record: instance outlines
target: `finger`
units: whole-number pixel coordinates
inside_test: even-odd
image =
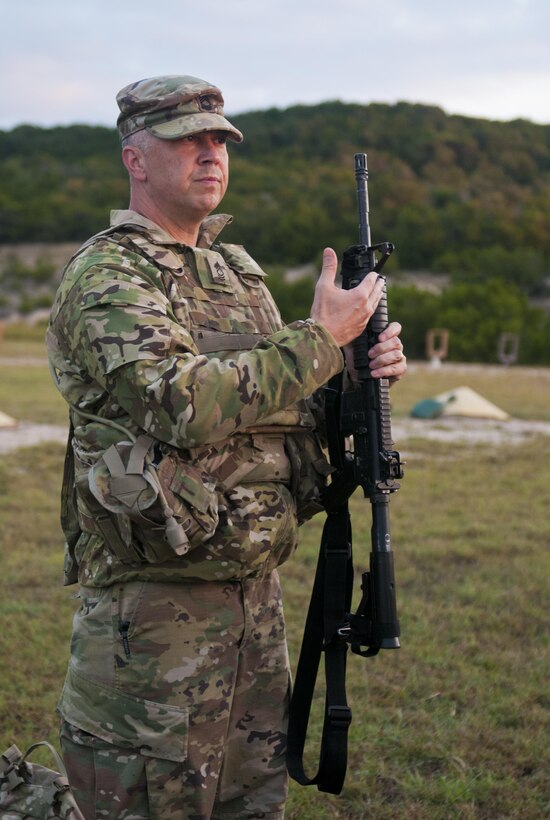
[[[398,336],[392,337],[384,341],[377,342],[369,351],[369,357],[375,359],[384,354],[393,354],[393,358],[396,359],[402,355],[403,345],[399,337]]]
[[[323,254],[322,271],[321,269],[320,279],[326,280],[326,283],[334,284],[336,276],[338,261],[335,251],[331,248],[324,248]]]
[[[374,271],[370,271],[356,288],[357,295],[363,295],[370,296],[370,294],[377,292],[382,293],[384,288],[385,280]]]
[[[385,341],[377,343],[370,348],[369,352],[369,356],[373,361],[374,366],[378,366],[378,364],[390,364],[403,358],[403,345],[399,337],[393,337]]]
[[[389,324],[378,336],[379,341],[383,342],[395,337],[399,336],[402,330],[402,327],[399,322],[394,321]]]
[[[391,361],[387,359],[383,361],[384,357],[381,357],[379,361],[374,361],[370,363],[371,368],[371,375],[376,378],[387,378],[395,380],[401,378],[407,370],[407,360],[405,355],[400,353],[398,358]]]
[[[370,272],[356,288],[348,292],[353,294],[354,308],[360,315],[365,325],[372,316],[378,305],[383,294],[384,283],[379,279],[378,274],[374,272]]]

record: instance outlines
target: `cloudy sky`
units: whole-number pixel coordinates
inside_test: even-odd
[[[303,0],[133,0],[129,3],[105,0],[0,0],[2,39],[0,54],[0,128],[7,129],[22,123],[42,125],[81,123],[113,125],[117,114],[114,98],[118,89],[135,80],[159,74],[193,74],[221,86],[229,113],[338,99],[360,103],[408,101],[439,105],[449,112],[502,120],[522,117],[550,125],[550,0]]]

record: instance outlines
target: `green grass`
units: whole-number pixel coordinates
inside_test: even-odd
[[[547,740],[550,729],[550,644],[548,628],[550,605],[550,525],[544,488],[550,480],[550,439],[485,455],[447,446],[448,459],[431,464],[430,457],[410,458],[402,488],[391,504],[399,611],[402,627],[402,649],[369,659],[349,657],[349,692],[354,714],[350,737],[350,769],[343,794],[338,799],[292,786],[288,817],[303,820],[320,817],[319,806],[332,818],[441,818],[546,817],[550,792],[550,754]],[[294,663],[313,567],[308,560],[320,535],[317,521],[306,530],[299,555],[282,570]],[[366,563],[370,547],[368,502],[354,496],[352,511],[357,571]]]
[[[47,321],[43,320],[31,325],[22,321],[18,321],[6,324],[0,321],[0,356],[8,356],[20,353],[24,353],[45,356],[44,340],[47,327]]]
[[[349,741],[349,769],[343,793],[338,798],[292,784],[287,813],[289,820],[392,818],[428,820],[550,817],[550,642],[548,626],[550,607],[550,524],[547,499],[550,482],[550,438],[542,438],[525,445],[473,446],[407,441],[406,477],[390,503],[403,648],[367,659],[349,655],[348,694],[354,712]],[[20,450],[0,458],[0,598],[1,628],[0,748],[15,742],[22,747],[41,737],[56,741],[55,707],[68,655],[73,588],[61,587],[62,554],[57,510],[64,448],[54,444]],[[546,371],[457,368],[437,371],[417,366],[392,392],[396,414],[405,415],[417,399],[466,383],[517,416],[549,419],[550,380]],[[297,555],[282,568],[291,658],[295,667],[315,567],[322,516],[305,526]],[[47,368],[20,368],[17,394],[10,414],[21,417],[18,407],[33,413],[38,375],[42,378],[41,401],[54,407],[55,390],[47,381]],[[360,572],[368,561],[370,518],[369,503],[357,496],[352,499],[356,571]],[[316,762],[320,704],[323,694],[320,686],[307,756],[312,771]],[[0,394],[0,409],[10,412],[4,405],[9,389]],[[13,368],[0,368],[0,384]]]
[[[6,326],[4,337],[0,344],[0,410],[19,421],[54,424],[67,424],[68,413],[66,404],[55,389],[47,364],[47,355],[44,341],[45,331],[45,324],[30,327],[22,324],[15,324]]]
[[[48,368],[43,366],[4,366],[0,363],[0,410],[18,421],[53,424],[66,425],[68,420],[68,413],[67,406],[54,386]],[[28,389],[31,384],[33,389]]]
[[[0,557],[1,565],[0,588],[0,655],[2,659],[0,695],[0,745],[3,750],[14,741],[21,748],[38,739],[56,740],[55,706],[66,666],[72,606],[71,590],[62,587],[62,554],[59,521],[59,492],[63,461],[63,448],[58,445],[45,445],[35,448],[25,448],[0,458]]]
[[[550,421],[550,368],[532,368],[450,364],[434,369],[427,363],[412,362],[406,377],[391,390],[393,410],[396,416],[409,414],[412,408],[418,401],[461,386],[469,387],[516,418]]]

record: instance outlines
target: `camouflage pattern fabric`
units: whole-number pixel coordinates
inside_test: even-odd
[[[217,236],[230,217],[216,215],[204,221],[197,248],[181,245],[146,218],[127,211],[114,213],[111,228],[89,241],[69,262],[56,297],[48,333],[48,352],[57,387],[70,405],[74,432],[71,452],[75,487],[63,487],[67,582],[81,584],[82,606],[75,619],[69,670],[59,706],[64,722],[62,745],[71,780],[88,816],[128,818],[210,817],[281,817],[286,792],[285,749],[288,667],[276,567],[295,550],[299,522],[316,511],[327,465],[315,433],[307,399],[344,365],[340,350],[326,329],[311,320],[284,325],[263,280],[266,275],[241,246],[218,243]],[[174,550],[164,536],[159,486],[187,540],[183,550]]]
[[[214,130],[225,130],[231,140],[239,142],[243,141],[243,135],[224,116],[224,100],[220,89],[204,80],[191,76],[166,75],[137,81],[123,88],[117,95],[117,103],[121,112],[117,122],[119,133],[122,139],[144,128],[157,137],[163,139],[180,139],[183,135]]]
[[[198,248],[183,247],[148,220],[130,212],[115,212],[112,230],[89,244],[71,261],[64,275],[53,310],[48,338],[49,355],[60,391],[72,406],[100,417],[99,423],[73,413],[75,457],[81,536],[68,563],[78,563],[80,583],[99,586],[127,579],[186,579],[217,580],[243,577],[288,558],[287,533],[282,533],[283,552],[277,556],[277,529],[288,530],[285,519],[294,512],[285,489],[291,487],[294,498],[313,498],[326,479],[323,468],[326,463],[312,432],[315,423],[303,400],[342,368],[342,354],[327,330],[312,321],[300,321],[285,327],[263,280],[265,274],[239,245],[211,245],[228,217],[219,216],[206,219]],[[165,470],[176,478],[167,489],[178,496],[183,526],[188,526],[191,549],[184,557],[172,554],[158,531],[159,517],[146,517],[140,524],[121,514],[103,518],[90,489],[90,472],[107,449],[122,440],[120,426],[136,439],[144,432],[158,442],[158,463],[166,456],[178,462]],[[309,441],[310,454],[292,469],[284,459],[295,457],[299,447],[279,448],[279,430]],[[215,483],[219,526],[207,541],[203,540],[208,512],[204,495],[209,481]],[[273,486],[254,497],[255,482],[271,481]],[[200,353],[201,346],[212,341],[221,349]],[[234,349],[238,339],[247,339],[246,349]]]
[[[17,820],[17,818],[44,820],[59,818],[66,820],[84,820],[70,789],[66,771],[56,750],[48,742],[42,741],[34,744],[22,753],[16,745],[10,746],[0,757],[0,817],[4,820]],[[29,758],[38,747],[47,747],[57,766],[56,771],[36,763],[29,762]]]
[[[106,588],[81,590],[81,608],[75,616],[72,659],[68,679],[69,695],[62,699],[62,746],[72,788],[86,817],[113,817],[112,806],[117,806],[117,818],[179,818],[282,818],[287,782],[284,754],[289,682],[288,661],[278,575],[276,571],[262,581],[181,584],[137,582]]]

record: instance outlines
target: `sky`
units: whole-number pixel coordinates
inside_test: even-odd
[[[402,101],[437,105],[449,113],[499,120],[522,118],[550,125],[550,0],[319,0],[133,0],[129,3],[103,0],[0,0],[2,43],[0,51],[0,129],[9,129],[23,123],[47,127],[80,123],[114,126],[118,112],[115,99],[118,90],[137,79],[164,74],[189,74],[207,80],[223,89],[226,114],[332,100],[361,103]]]

